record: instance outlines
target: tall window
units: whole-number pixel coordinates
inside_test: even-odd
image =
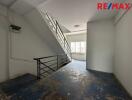
[[[71,42],[71,52],[74,53],[86,53],[86,42],[85,41],[81,41],[79,42]]]

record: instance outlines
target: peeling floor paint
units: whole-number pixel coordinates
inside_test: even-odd
[[[118,83],[113,74],[101,73],[102,72],[90,71],[86,70],[86,66],[78,61],[73,61],[73,62],[67,65],[59,70],[55,73],[45,79],[40,80],[36,80],[36,77],[32,75],[28,74],[22,76],[17,78],[0,84],[0,100],[132,100],[132,99],[126,92],[119,83]],[[3,98],[5,97],[7,99],[2,99],[3,96]]]

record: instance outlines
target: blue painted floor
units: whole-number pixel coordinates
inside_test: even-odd
[[[113,75],[114,74],[100,73],[102,72],[90,71],[86,70],[85,63],[86,62],[82,62],[73,60],[73,62],[69,64],[62,68],[58,71],[45,79],[37,81],[35,76],[28,74],[22,76],[17,78],[0,84],[0,100],[132,100],[132,99],[126,92],[122,87],[117,81]]]

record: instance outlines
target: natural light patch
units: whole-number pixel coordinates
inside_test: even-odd
[[[71,42],[71,52],[74,53],[82,53],[82,54],[86,53],[86,41],[82,41],[78,42]]]

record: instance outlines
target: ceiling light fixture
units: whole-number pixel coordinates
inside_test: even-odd
[[[81,26],[79,25],[74,25],[74,27],[78,28],[79,27]]]

